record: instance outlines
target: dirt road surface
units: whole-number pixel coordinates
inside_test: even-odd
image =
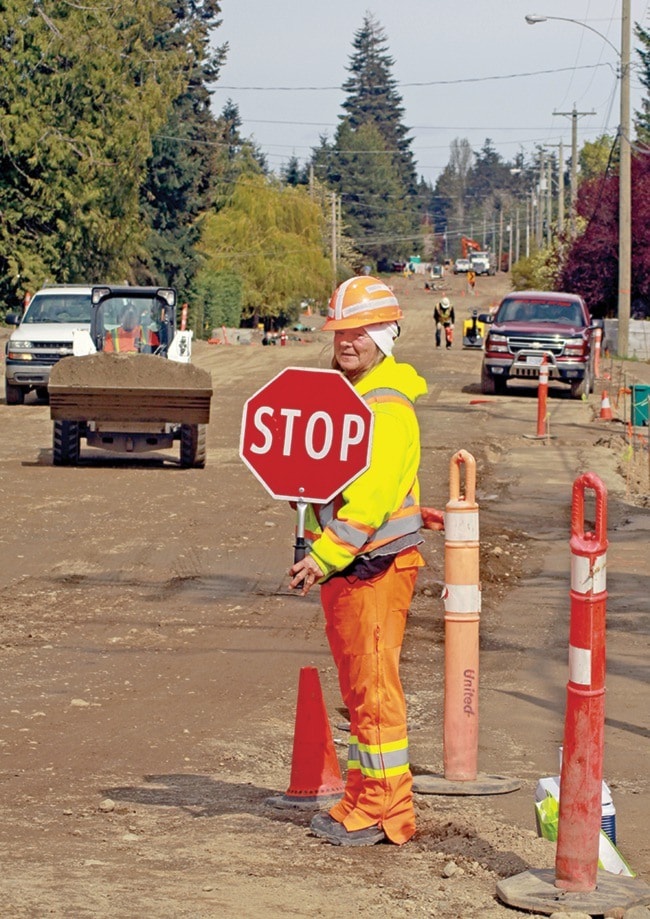
[[[478,388],[481,352],[461,349],[459,331],[469,309],[495,303],[507,283],[502,278],[478,279],[476,297],[465,294],[461,277],[448,282],[457,313],[456,340],[451,351],[433,348],[432,295],[420,280],[393,279],[406,314],[396,357],[412,362],[429,382],[429,394],[418,405],[423,447],[423,502],[442,509],[449,497],[449,458],[461,447],[475,455],[480,509],[482,583],[479,771],[519,779],[522,788],[510,794],[458,797],[417,795],[418,835],[403,848],[339,849],[309,835],[310,811],[274,810],[265,800],[289,787],[299,669],[317,666],[342,770],[347,742],[336,678],[326,643],[318,597],[288,596],[286,570],[291,562],[294,515],[286,504],[272,500],[237,456],[243,401],[284,366],[329,366],[329,336],[315,333],[281,347],[196,345],[194,361],[212,373],[214,391],[205,470],[181,470],[175,458],[118,459],[83,448],[79,468],[52,467],[50,410],[30,396],[25,406],[0,406],[0,484],[5,523],[0,538],[0,783],[1,911],[4,916],[133,919],[360,915],[465,919],[517,915],[496,898],[496,882],[530,868],[553,868],[554,845],[536,836],[533,803],[538,778],[556,774],[564,723],[568,655],[570,502],[572,482],[582,471],[595,471],[607,485],[609,510],[607,680],[604,772],[616,805],[619,848],[642,878],[650,879],[648,768],[649,511],[645,459],[634,477],[627,457],[623,423],[599,421],[599,390],[587,401],[571,401],[566,390],[552,389],[549,405],[551,440],[536,440],[536,391],[519,384],[502,397],[482,397]],[[422,569],[403,654],[403,677],[409,705],[411,759],[416,772],[442,772],[443,536],[427,532]],[[650,380],[647,365],[629,364],[626,373]]]

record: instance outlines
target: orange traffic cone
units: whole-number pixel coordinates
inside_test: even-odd
[[[604,420],[609,421],[613,420],[613,415],[608,394],[606,390],[602,390],[601,405],[599,420]]]
[[[314,804],[331,803],[340,798],[345,790],[334,746],[317,670],[315,667],[303,667],[300,672],[294,734],[291,774],[289,788],[284,795],[268,798],[267,803],[277,807],[292,808],[309,807],[313,809]]]

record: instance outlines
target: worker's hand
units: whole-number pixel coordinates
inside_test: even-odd
[[[425,529],[444,531],[444,513],[434,508],[421,507],[421,513],[423,521],[423,525]]]
[[[323,577],[324,573],[311,555],[306,555],[303,559],[295,563],[289,570],[289,574],[292,579],[289,584],[289,589],[293,590],[302,586],[300,590],[300,595],[305,596],[318,580]]]

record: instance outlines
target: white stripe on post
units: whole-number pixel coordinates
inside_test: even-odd
[[[579,648],[575,646],[569,645],[569,680],[576,684],[588,686],[591,684],[591,665],[592,653],[590,649]]]
[[[606,554],[596,557],[592,566],[589,557],[571,554],[571,589],[578,593],[585,594],[592,593],[597,594],[606,591]]]
[[[479,516],[477,510],[465,513],[444,513],[444,532],[445,540],[449,542],[476,542],[479,538]]]

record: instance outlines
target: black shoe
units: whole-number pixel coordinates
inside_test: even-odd
[[[320,812],[313,817],[310,824],[310,830],[315,836],[322,837],[326,836],[332,831],[335,826],[340,825],[326,812]]]
[[[367,846],[374,845],[386,839],[385,832],[377,825],[354,831],[348,831],[343,825],[327,814],[316,814],[311,822],[310,827],[313,834],[328,841],[331,845],[350,846]]]

